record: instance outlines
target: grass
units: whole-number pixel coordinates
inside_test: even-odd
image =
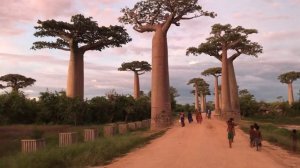
[[[260,122],[269,123],[285,125],[300,125],[300,116],[294,117],[275,116],[256,116],[249,118],[245,118],[246,120]]]
[[[91,142],[77,144],[71,145],[67,147],[62,148],[56,147],[47,147],[46,149],[33,153],[29,154],[25,154],[19,153],[15,155],[6,157],[2,157],[0,160],[0,167],[11,168],[64,168],[68,167],[73,168],[79,168],[89,166],[103,165],[108,163],[114,158],[126,153],[132,149],[138,147],[147,143],[151,140],[157,137],[162,135],[166,131],[152,132],[148,132],[147,134],[141,131],[136,132],[132,132],[122,136],[120,135],[108,138],[100,138],[95,141]]]
[[[291,132],[290,130],[284,128],[280,128],[275,124],[271,123],[267,123],[263,122],[255,121],[260,126],[260,130],[262,134],[263,140],[269,141],[269,142],[284,148],[288,150],[291,150],[292,147]],[[254,123],[254,121],[253,120],[249,121],[243,120],[240,123],[240,127],[244,132],[248,134],[249,132],[250,125]],[[299,137],[300,137],[300,133],[298,130],[297,135]],[[300,139],[298,139],[298,144],[300,144]],[[299,151],[298,149],[298,153],[300,153]]]
[[[102,130],[102,125],[79,126],[61,125],[11,125],[9,126],[0,126],[0,158],[6,156],[13,155],[17,154],[20,150],[21,149],[20,144],[20,140],[23,139],[27,139],[32,137],[34,133],[38,130],[44,133],[43,136],[45,138],[47,146],[52,147],[58,146],[58,133],[63,132],[78,132],[79,137],[78,138],[78,139],[81,143],[83,140],[83,130],[86,128],[97,128],[98,130]],[[100,135],[103,132],[99,132]]]

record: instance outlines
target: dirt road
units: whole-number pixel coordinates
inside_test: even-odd
[[[137,149],[123,157],[119,158],[112,162],[112,164],[102,167],[103,168],[300,168],[300,156],[292,155],[285,151],[266,142],[263,142],[263,147],[261,151],[257,151],[253,148],[249,148],[248,136],[238,129],[236,131],[236,136],[233,144],[233,148],[228,148],[228,143],[225,123],[216,119],[206,120],[201,124],[191,123],[193,124],[186,124],[186,127],[181,127],[176,124],[161,137],[153,141],[141,149]]]

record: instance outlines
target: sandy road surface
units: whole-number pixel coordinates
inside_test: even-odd
[[[226,129],[226,123],[223,122],[216,119],[206,120],[201,124],[192,123],[183,128],[176,124],[161,137],[153,141],[141,149],[137,149],[123,157],[117,159],[110,164],[100,168],[300,168],[300,156],[292,155],[285,151],[266,142],[263,142],[263,147],[261,151],[257,151],[253,148],[249,148],[248,136],[238,129],[236,131],[236,136],[233,144],[233,148],[229,149],[228,145]]]

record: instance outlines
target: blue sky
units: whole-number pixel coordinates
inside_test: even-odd
[[[180,96],[176,99],[181,103],[193,103],[193,97],[190,93],[192,87],[186,84],[189,79],[200,76],[202,71],[211,67],[220,66],[219,62],[214,58],[205,55],[197,56],[185,56],[186,48],[198,45],[208,37],[212,25],[216,23],[238,25],[248,28],[255,28],[260,32],[250,37],[253,41],[259,42],[264,48],[264,53],[257,58],[243,55],[234,62],[238,84],[241,89],[248,89],[258,100],[273,101],[279,96],[287,97],[287,86],[276,80],[279,74],[290,71],[300,71],[300,25],[299,21],[300,11],[300,0],[204,0],[199,2],[205,10],[217,12],[218,16],[214,19],[201,17],[196,19],[182,22],[181,27],[172,26],[168,34],[170,77],[170,84],[178,89]],[[68,52],[47,49],[35,51],[30,49],[33,42],[37,40],[33,35],[35,26],[38,19],[42,20],[51,19],[69,21],[71,16],[79,13],[92,17],[101,25],[119,25],[117,18],[121,15],[120,10],[126,6],[131,7],[138,1],[134,0],[44,0],[18,0],[14,1],[8,0],[3,0],[0,9],[0,75],[11,73],[18,73],[36,79],[35,85],[22,90],[30,97],[37,97],[41,91],[48,89],[52,91],[65,89],[69,55]],[[102,96],[110,90],[115,89],[118,93],[131,94],[133,85],[133,74],[129,72],[120,72],[116,70],[122,63],[137,60],[151,62],[151,45],[152,33],[141,34],[132,30],[132,26],[125,26],[133,40],[122,48],[105,49],[101,52],[90,51],[85,54],[85,97],[90,98],[96,96]],[[147,93],[150,89],[151,72],[140,77],[141,89]],[[300,80],[294,83],[295,98],[297,99],[300,86]],[[204,77],[211,85],[212,90],[213,81],[212,77]]]

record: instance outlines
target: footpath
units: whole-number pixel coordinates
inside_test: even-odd
[[[250,148],[248,135],[244,133],[237,127],[236,134],[232,148],[229,148],[226,129],[226,122],[212,118],[211,120],[204,118],[202,124],[198,124],[194,122],[190,124],[186,123],[186,127],[181,127],[178,122],[161,137],[154,140],[149,144],[141,148],[137,149],[122,157],[115,160],[109,165],[98,167],[99,168],[300,168],[300,156],[292,154],[287,151],[263,141],[263,146],[260,151],[256,151],[255,148]]]

